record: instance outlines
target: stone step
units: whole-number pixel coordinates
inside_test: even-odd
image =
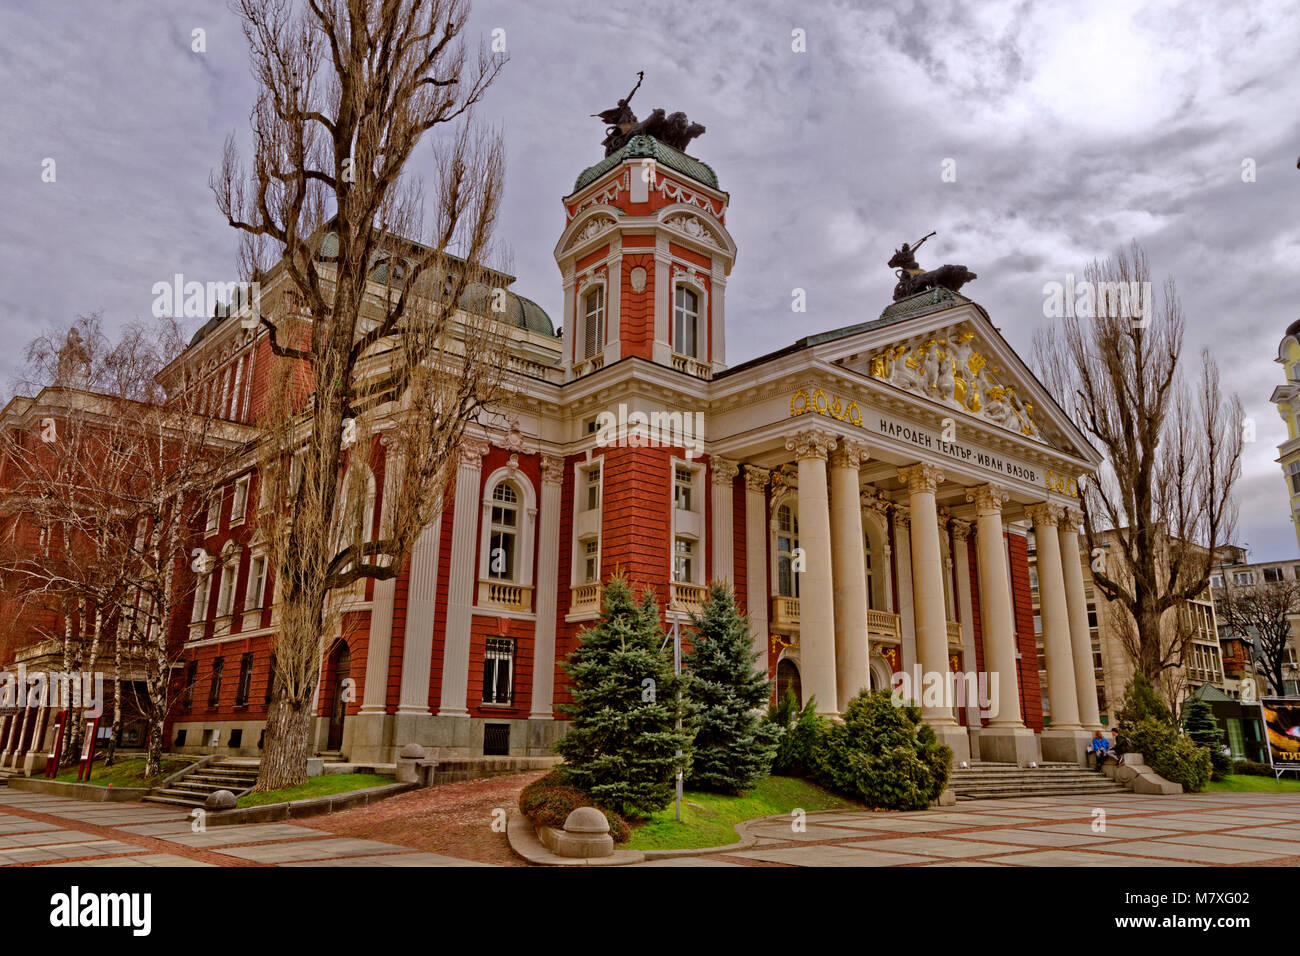
[[[176,806],[182,806],[192,808],[203,807],[205,803],[204,799],[193,798],[177,795],[172,791],[160,791],[142,798],[142,802],[150,802]]]

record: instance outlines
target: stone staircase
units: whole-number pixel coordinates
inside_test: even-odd
[[[209,795],[220,790],[229,790],[237,797],[253,788],[257,778],[259,768],[254,764],[214,761],[172,782],[167,788],[156,790],[143,798],[144,801],[190,808],[203,808]]]
[[[1022,768],[1013,764],[970,761],[968,768],[954,767],[948,786],[960,800],[1011,798],[1032,796],[1085,795],[1104,793],[1127,792],[1126,788],[1108,777],[1070,763],[1041,762],[1034,768]]]

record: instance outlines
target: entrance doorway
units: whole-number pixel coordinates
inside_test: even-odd
[[[782,700],[788,688],[793,691],[795,698],[801,709],[803,705],[800,674],[798,668],[793,661],[787,658],[783,658],[778,662],[776,674],[776,684],[777,700]]]
[[[330,656],[330,672],[332,676],[332,697],[328,728],[327,750],[336,751],[341,747],[347,706],[348,688],[350,684],[350,649],[345,641],[339,640],[335,644]]]

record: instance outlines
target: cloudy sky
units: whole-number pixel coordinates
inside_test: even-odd
[[[980,275],[968,289],[1024,356],[1043,317],[1043,287],[1135,238],[1146,246],[1157,278],[1175,277],[1188,319],[1185,358],[1208,346],[1255,424],[1256,441],[1246,447],[1239,538],[1259,561],[1295,557],[1297,549],[1275,447],[1286,432],[1267,396],[1283,374],[1273,360],[1284,327],[1299,317],[1300,154],[1300,6],[1293,2],[1257,4],[1112,2],[755,2],[476,0],[472,32],[504,30],[511,61],[485,101],[481,119],[503,129],[509,153],[503,229],[519,291],[558,316],[562,293],[551,252],[563,223],[561,201],[583,168],[601,159],[601,125],[587,115],[612,106],[646,72],[633,107],[682,110],[709,128],[690,150],[714,167],[732,200],[728,223],[741,252],[728,286],[729,361],[740,362],[810,333],[874,318],[889,300],[894,279],[885,262],[896,245],[936,229],[921,262],[958,262]],[[221,0],[5,0],[0,16],[0,210],[7,226],[0,234],[0,383],[12,378],[21,344],[43,328],[100,308],[111,325],[149,314],[154,283],[180,273],[203,280],[232,276],[236,239],[216,211],[206,182],[231,131],[245,144],[254,92],[239,24]],[[791,323],[791,289],[806,289],[809,310]],[[42,182],[42,162],[55,159],[56,180]],[[792,51],[793,30],[805,31],[806,52]],[[956,182],[942,181],[944,160],[955,160]],[[191,50],[195,29],[203,29],[206,52]]]

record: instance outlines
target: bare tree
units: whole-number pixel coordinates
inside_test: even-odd
[[[1242,449],[1242,414],[1239,399],[1221,395],[1217,365],[1205,351],[1195,386],[1189,387],[1179,368],[1185,321],[1173,279],[1166,280],[1156,303],[1146,254],[1135,241],[1127,252],[1088,265],[1084,277],[1095,293],[1095,309],[1071,310],[1060,321],[1040,328],[1035,335],[1035,356],[1040,376],[1105,460],[1095,480],[1081,481],[1081,498],[1088,549],[1095,554],[1105,531],[1117,546],[1106,549],[1105,569],[1092,571],[1095,585],[1103,596],[1120,604],[1134,620],[1134,638],[1129,649],[1137,669],[1157,686],[1163,686],[1162,674],[1183,664],[1190,632],[1180,627],[1162,632],[1162,618],[1206,589],[1216,549],[1230,539],[1236,518],[1231,491],[1238,474]]]
[[[1292,618],[1300,614],[1300,580],[1285,580],[1237,587],[1230,582],[1231,572],[1224,576],[1225,591],[1216,604],[1216,611],[1228,627],[1251,640],[1258,650],[1258,657],[1273,693],[1282,695],[1284,688],[1283,666],[1292,634]]]
[[[189,595],[190,578],[182,573],[197,499],[242,442],[239,427],[197,413],[189,404],[196,396],[183,389],[168,397],[156,383],[157,373],[184,348],[179,328],[172,319],[130,324],[110,343],[95,316],[38,337],[27,349],[27,388],[45,381],[49,415],[22,429],[5,429],[0,444],[6,467],[6,494],[0,504],[7,531],[0,543],[0,572],[18,590],[21,602],[40,611],[33,620],[47,622],[51,633],[38,636],[61,641],[63,670],[95,672],[103,660],[110,659],[113,697],[112,741],[117,741],[127,703],[148,722],[146,773],[157,773],[161,766],[163,727],[174,695],[171,677],[178,650],[170,640],[173,615]],[[67,754],[74,754],[81,724],[72,723]]]
[[[495,321],[507,276],[487,268],[504,176],[500,138],[476,132],[469,115],[505,62],[481,49],[472,59],[463,36],[469,6],[462,0],[310,0],[297,15],[287,0],[237,0],[260,94],[252,115],[255,145],[251,170],[242,168],[232,139],[212,183],[220,211],[242,235],[242,262],[251,279],[270,279],[272,309],[262,311],[259,323],[277,360],[267,407],[261,421],[262,531],[276,576],[275,669],[258,789],[277,789],[304,781],[321,653],[336,633],[351,585],[396,576],[419,534],[442,507],[465,426],[480,419],[501,392],[505,323]],[[406,167],[423,135],[446,131],[434,144],[430,196]],[[376,499],[382,499],[382,521],[375,522]]]

